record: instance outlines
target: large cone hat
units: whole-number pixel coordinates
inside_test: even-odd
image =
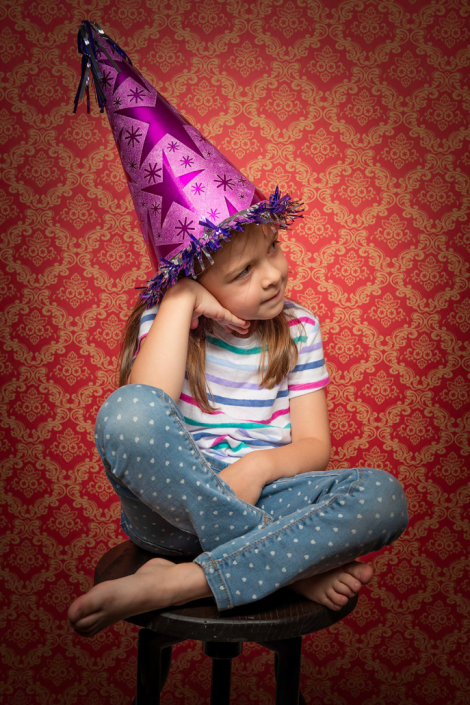
[[[166,288],[173,285],[182,274],[195,277],[195,261],[199,262],[199,274],[204,268],[202,253],[212,262],[209,250],[215,251],[238,230],[242,230],[244,224],[269,222],[285,229],[299,214],[301,204],[286,195],[281,198],[278,187],[268,199],[142,76],[122,49],[94,22],[83,21],[78,32],[78,49],[82,56],[82,74],[75,101],[74,113],[85,92],[87,96],[87,109],[90,113],[89,81],[92,74],[100,111],[106,111],[148,251],[156,273],[140,294],[149,307],[160,301]]]

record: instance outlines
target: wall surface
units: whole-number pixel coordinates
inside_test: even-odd
[[[470,8],[467,0],[344,0],[257,0],[87,1],[5,0],[1,4],[0,142],[2,148],[0,188],[2,380],[0,442],[3,454],[0,522],[3,589],[0,651],[5,673],[0,692],[7,705],[124,705],[132,701],[136,664],[136,628],[123,622],[86,641],[71,632],[64,617],[71,600],[91,587],[94,565],[104,552],[124,539],[118,525],[118,504],[105,479],[92,437],[97,410],[112,389],[120,334],[136,292],[152,272],[107,119],[92,96],[91,116],[83,103],[72,113],[80,72],[75,36],[81,19],[95,20],[124,48],[145,77],[266,194],[277,186],[305,202],[305,216],[281,239],[292,270],[287,294],[320,315],[331,384],[327,390],[334,448],[331,467],[372,466],[390,471],[405,487],[410,509],[410,526],[395,544],[372,556],[376,573],[351,616],[328,630],[304,637],[301,687],[308,705],[462,705],[469,702],[468,617],[469,613],[468,428],[470,300],[468,270],[470,187],[469,116]],[[200,643],[189,641],[174,647],[174,660],[163,698],[168,705],[209,703],[211,661],[202,654]],[[253,643],[233,665],[232,697],[239,705],[274,702],[273,654]]]

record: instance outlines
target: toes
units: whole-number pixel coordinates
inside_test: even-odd
[[[370,564],[363,563],[359,561],[356,561],[348,565],[343,566],[343,570],[348,573],[361,582],[361,585],[367,584],[372,577],[374,571]]]
[[[78,635],[82,637],[88,638],[93,636],[97,634],[101,629],[97,626],[95,626],[87,629],[81,630],[77,629],[75,630]]]
[[[75,600],[70,606],[67,613],[67,618],[69,623],[72,628],[74,628],[76,624],[84,614],[84,610],[80,606],[83,601],[82,596]]]
[[[335,604],[337,609],[341,609],[348,601],[348,597],[343,594],[339,594],[333,586],[327,590],[326,597],[334,604]]]
[[[75,623],[74,628],[83,631],[87,631],[92,628],[95,627],[99,617],[99,615],[95,613],[92,613],[80,619]]]
[[[362,586],[362,582],[352,575],[343,571],[339,579],[340,584],[343,584],[347,586],[351,592],[351,596],[357,593]]]
[[[336,611],[340,610],[344,605],[340,605],[335,602],[327,596],[325,596],[322,601],[323,602],[321,603],[329,609]]]
[[[366,564],[360,566],[357,576],[363,585],[367,584],[371,579],[373,575],[373,570],[371,566]]]
[[[349,585],[345,580],[339,578],[333,582],[333,588],[336,592],[349,598],[354,596],[358,591],[361,585],[358,581],[354,581],[358,583],[357,589],[353,588],[355,587]]]

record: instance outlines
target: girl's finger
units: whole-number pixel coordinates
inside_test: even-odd
[[[225,322],[225,325],[227,325],[232,329],[236,330],[238,332],[246,332],[249,328],[249,324],[243,325],[238,325],[234,323],[229,323]]]
[[[249,321],[239,318],[233,314],[229,311],[226,310],[227,316],[227,320],[232,324],[243,327],[247,325],[249,325]]]

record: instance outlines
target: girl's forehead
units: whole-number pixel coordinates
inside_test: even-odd
[[[246,251],[257,247],[260,240],[264,242],[267,237],[267,233],[262,226],[250,224],[244,231],[235,232],[230,239],[222,248],[222,254],[220,258],[223,262],[232,262],[239,258],[246,257]]]
[[[246,225],[244,231],[235,231],[230,239],[224,243],[221,249],[212,253],[214,264],[205,268],[206,276],[202,274],[205,280],[208,276],[211,280],[213,276],[225,276],[226,271],[234,266],[238,260],[246,257],[248,250],[261,240],[262,242],[273,237],[278,231],[276,225],[270,223],[254,224]]]
[[[270,238],[279,230],[276,226],[270,223],[254,224],[254,223],[246,226],[244,230],[245,231],[235,232],[228,244],[232,247],[227,249],[238,249],[252,243],[254,243],[264,236],[264,238]]]

